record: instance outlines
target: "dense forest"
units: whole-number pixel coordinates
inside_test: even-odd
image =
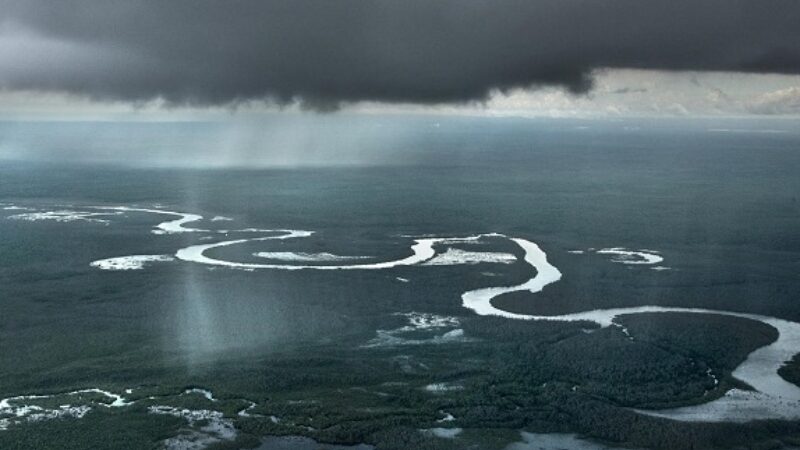
[[[619,326],[600,329],[593,323],[529,322],[490,317],[472,317],[461,320],[467,340],[455,344],[413,345],[401,349],[381,347],[344,350],[310,345],[306,357],[278,353],[246,361],[231,359],[191,374],[175,371],[173,385],[142,387],[129,397],[140,402],[124,409],[95,409],[83,419],[21,425],[0,433],[0,449],[27,448],[57,438],[66,448],[147,448],[146,442],[164,439],[186,426],[178,418],[148,414],[146,405],[159,403],[192,409],[213,408],[232,420],[239,431],[236,441],[217,443],[217,448],[253,448],[263,435],[305,435],[323,442],[344,444],[371,443],[382,449],[410,449],[501,448],[519,438],[517,430],[544,432],[571,432],[615,446],[662,448],[750,447],[763,448],[800,443],[800,424],[774,421],[753,422],[746,425],[683,423],[636,414],[631,408],[659,408],[709,401],[733,386],[744,387],[729,375],[748,353],[776,339],[776,330],[756,321],[713,315],[659,313],[620,317]],[[456,439],[441,439],[418,431],[439,426],[464,428]],[[185,388],[212,385],[219,400],[213,404],[199,395],[179,396]],[[248,418],[236,415],[248,404],[243,398],[257,403]],[[434,392],[425,388],[433,383],[448,387]],[[108,439],[107,429],[127,430]],[[445,424],[440,421],[446,412],[456,419]],[[796,373],[797,359],[783,372]]]

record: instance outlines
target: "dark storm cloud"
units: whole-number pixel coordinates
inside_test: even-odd
[[[161,97],[172,103],[225,104],[254,99],[269,99],[284,102],[300,99],[311,108],[325,109],[343,102],[366,100],[425,103],[458,102],[484,99],[491,90],[541,85],[560,85],[579,93],[591,88],[591,70],[602,67],[800,73],[800,2],[793,0],[404,0],[288,0],[284,1],[116,0],[0,0],[0,85],[6,89],[63,91],[104,99],[140,101]]]

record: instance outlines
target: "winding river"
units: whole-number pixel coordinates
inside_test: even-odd
[[[241,262],[215,258],[206,254],[213,249],[258,241],[294,239],[310,236],[313,232],[300,230],[267,230],[250,228],[237,230],[212,230],[189,227],[185,225],[204,219],[200,215],[169,211],[161,209],[115,206],[91,208],[121,212],[137,212],[176,216],[179,218],[159,223],[152,231],[157,234],[193,233],[270,233],[269,236],[233,239],[194,245],[176,250],[175,258],[186,262],[248,270],[266,269],[277,270],[380,270],[403,266],[420,266],[437,256],[437,246],[472,243],[491,238],[507,239],[516,244],[524,253],[522,261],[532,269],[533,276],[520,285],[488,287],[462,293],[463,306],[479,315],[491,315],[521,320],[544,321],[588,321],[598,323],[600,327],[621,326],[616,321],[620,316],[633,314],[674,312],[697,314],[715,314],[750,319],[764,323],[775,328],[780,333],[776,341],[749,354],[745,361],[734,370],[733,376],[751,386],[753,391],[733,389],[720,398],[703,404],[662,410],[636,410],[640,413],[682,421],[720,422],[725,421],[742,422],[767,419],[800,420],[800,387],[786,381],[778,375],[777,370],[800,350],[800,323],[756,314],[698,308],[671,307],[648,305],[623,308],[600,309],[553,316],[520,314],[505,311],[494,306],[492,300],[501,295],[513,292],[539,293],[547,286],[562,279],[562,273],[548,261],[547,255],[536,243],[523,239],[492,233],[463,237],[432,237],[414,238],[410,256],[390,261],[349,264],[288,264]],[[628,262],[634,264],[653,264],[664,260],[661,256],[615,248],[604,253],[638,258],[642,261]]]

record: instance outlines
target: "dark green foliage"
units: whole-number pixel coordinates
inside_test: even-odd
[[[791,361],[787,362],[784,366],[779,369],[778,373],[786,380],[800,386],[800,354],[798,354],[793,357]]]
[[[90,412],[81,420],[66,419],[35,422],[11,428],[5,431],[0,431],[0,447],[4,450],[27,450],[31,449],[50,450],[105,450],[138,449],[146,450],[155,448],[159,442],[175,435],[183,421],[175,417],[149,414],[141,408],[132,407],[122,411],[99,410]]]
[[[678,352],[704,361],[713,369],[718,370],[733,371],[752,351],[776,341],[779,333],[773,327],[751,319],[711,314],[653,313],[620,316],[619,320],[638,341],[645,341],[671,351]]]

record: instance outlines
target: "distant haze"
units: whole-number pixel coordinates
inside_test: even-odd
[[[275,113],[208,120],[164,121],[0,121],[0,162],[7,160],[64,163],[95,163],[147,167],[208,168],[228,167],[363,166],[403,165],[408,166],[455,166],[485,158],[502,158],[549,149],[561,149],[568,155],[571,148],[614,136],[613,142],[634,138],[639,142],[658,142],[664,139],[675,140],[675,135],[739,142],[743,139],[793,140],[800,136],[796,120],[776,119],[624,119],[547,119],[472,117],[451,117],[435,115],[355,114],[342,112],[335,114],[285,114]],[[495,162],[491,159],[483,162],[490,165]]]

